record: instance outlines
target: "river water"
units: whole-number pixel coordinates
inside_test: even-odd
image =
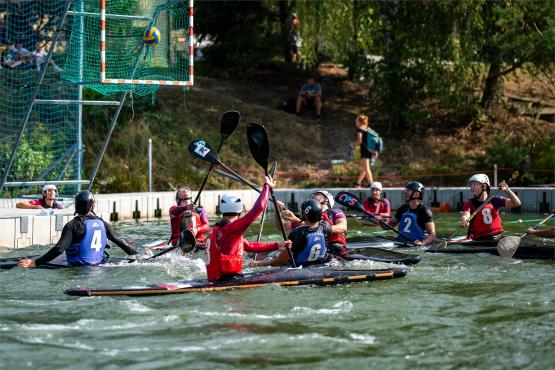
[[[30,270],[16,269],[0,271],[0,369],[175,369],[283,368],[288,369],[408,369],[553,369],[555,365],[555,267],[552,261],[506,259],[490,255],[444,255],[404,249],[403,252],[422,254],[422,262],[410,267],[406,278],[336,287],[268,287],[212,293],[196,293],[148,297],[70,297],[63,294],[64,289],[78,286],[107,287],[154,284],[205,277],[202,259],[172,256],[144,265],[135,264],[110,267],[51,270]],[[124,222],[116,224],[119,233],[130,239],[166,238],[170,223],[166,220],[154,222]],[[506,215],[506,229],[518,233],[533,224],[525,221],[539,216],[527,216],[522,223],[510,223],[518,217]],[[451,233],[457,215],[438,215],[438,229]],[[1,257],[43,253],[44,246],[4,252]],[[349,219],[351,231],[366,233],[375,230]],[[353,263],[359,268],[384,267],[383,263]],[[266,233],[266,238],[278,239],[274,228]]]

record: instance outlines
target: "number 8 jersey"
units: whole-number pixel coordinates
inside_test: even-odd
[[[104,256],[104,252],[107,242],[106,230],[103,221],[100,219],[86,219],[84,222],[85,230],[85,234],[80,243],[70,245],[66,251],[67,263],[74,265],[97,265],[103,262]]]
[[[468,233],[469,238],[474,239],[479,239],[497,235],[503,233],[504,229],[503,229],[501,217],[499,215],[499,208],[505,206],[506,198],[502,197],[496,196],[478,212],[478,214],[470,221]],[[475,199],[468,199],[463,206],[463,212],[468,212],[472,214],[477,209],[483,204],[483,201]]]

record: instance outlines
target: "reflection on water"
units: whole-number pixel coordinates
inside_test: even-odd
[[[422,254],[422,263],[410,267],[407,278],[347,286],[286,288],[277,286],[213,293],[198,293],[153,297],[104,297],[76,298],[62,295],[64,289],[80,286],[100,287],[149,284],[205,277],[202,254],[191,257],[169,255],[145,264],[126,263],[100,268],[84,268],[55,270],[0,270],[0,354],[0,369],[29,368],[73,369],[78,368],[247,368],[270,367],[318,369],[356,368],[421,369],[440,368],[499,369],[516,368],[539,369],[552,368],[555,361],[553,335],[555,284],[554,263],[546,261],[504,259],[490,255],[455,255],[427,254],[415,249],[402,251]],[[169,235],[169,221],[122,222],[115,225],[124,238],[144,240],[163,239]],[[437,216],[438,230],[446,234],[454,232],[457,214]],[[521,218],[506,216],[506,228],[513,233],[522,232],[533,223],[522,222],[508,223]],[[41,254],[47,249],[35,246],[24,250],[10,251],[1,255]],[[350,220],[351,229],[365,235],[377,230]],[[276,240],[279,235],[270,219],[264,237]],[[110,252],[115,256],[124,256],[115,246]],[[248,235],[255,236],[259,229],[251,228]]]

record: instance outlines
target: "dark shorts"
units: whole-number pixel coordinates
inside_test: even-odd
[[[360,145],[360,150],[361,158],[372,158],[372,152],[368,151],[365,145]]]

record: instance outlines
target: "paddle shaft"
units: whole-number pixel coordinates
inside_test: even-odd
[[[535,230],[538,228],[553,217],[554,215],[555,217],[555,213],[551,213],[548,217],[544,219],[540,222],[534,226],[531,228]],[[527,232],[521,236],[519,237],[522,238],[529,234],[529,232]]]
[[[208,171],[198,191],[194,201],[193,200],[193,204],[197,204],[197,203],[204,188],[207,182],[209,176],[214,166],[214,163],[211,163]],[[218,147],[217,152],[219,152],[223,144],[224,140],[224,136],[222,136]]]

